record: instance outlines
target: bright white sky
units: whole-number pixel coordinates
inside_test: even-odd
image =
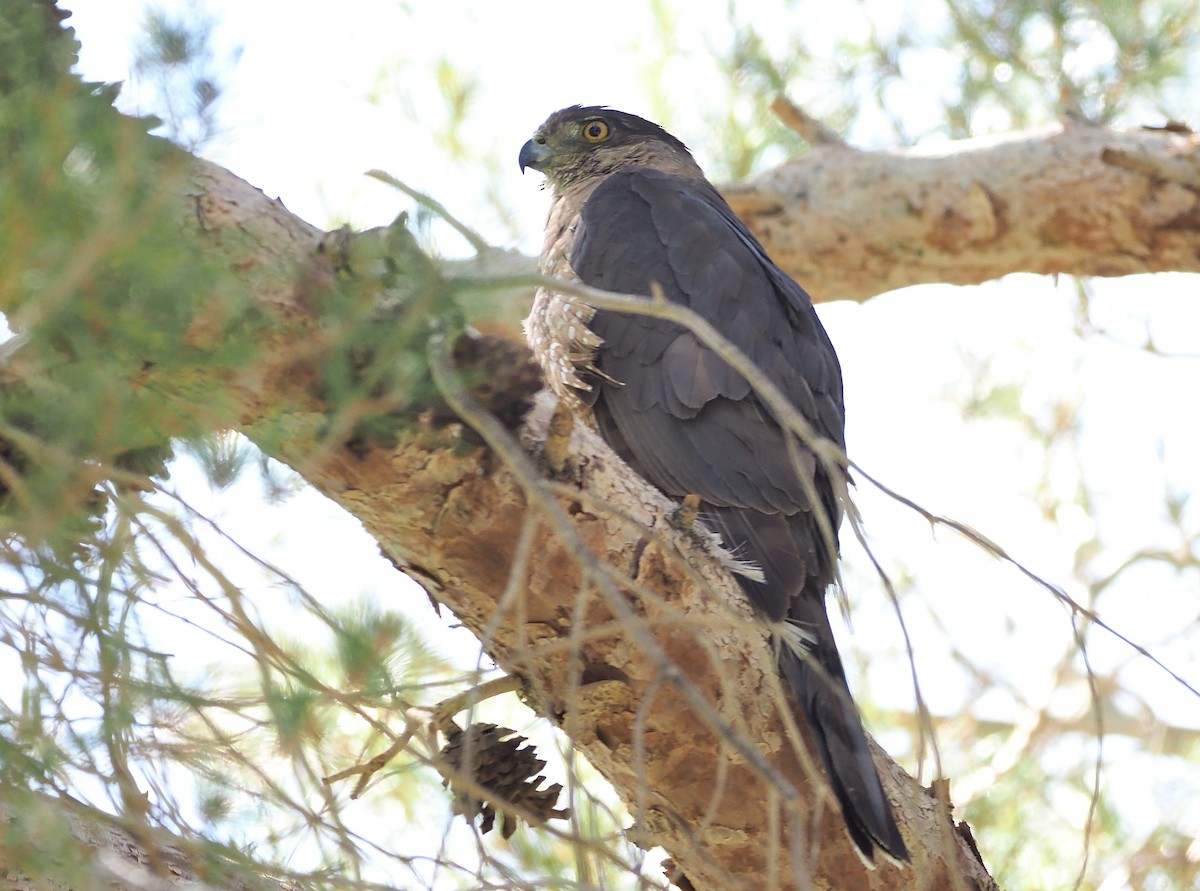
[[[205,152],[316,225],[379,226],[407,206],[400,196],[362,174],[379,167],[438,198],[455,214],[501,245],[537,251],[546,201],[535,176],[520,177],[515,160],[521,143],[550,111],[571,103],[604,104],[663,119],[644,77],[655,71],[660,96],[671,96],[670,125],[711,167],[702,128],[704,96],[724,83],[705,50],[723,37],[725,0],[690,2],[669,61],[660,68],[651,5],[643,0],[608,0],[600,17],[562,0],[525,0],[521,3],[412,0],[410,16],[398,0],[362,0],[339,8],[269,0],[209,0],[220,52],[242,49],[220,106],[222,132]],[[1041,419],[1055,401],[1081,402],[1087,430],[1081,458],[1098,495],[1093,514],[1120,553],[1132,546],[1177,547],[1161,517],[1164,486],[1188,493],[1200,490],[1200,413],[1195,410],[1200,359],[1153,359],[1128,346],[1098,338],[1082,347],[1072,334],[1073,285],[1030,276],[1016,276],[978,288],[926,287],[876,298],[865,305],[827,304],[820,311],[845,365],[850,455],[877,477],[932,509],[974,525],[1037,572],[1066,585],[1076,546],[1092,534],[1093,517],[1071,505],[1048,523],[1028,497],[1043,474],[1038,451],[1010,422],[964,423],[956,404],[969,389],[965,362],[991,362],[995,379],[1025,381],[1020,403]],[[1083,690],[1050,690],[1048,671],[1070,645],[1070,624],[1049,596],[883,500],[859,484],[868,527],[885,562],[909,572],[946,631],[915,607],[908,614],[927,696],[936,713],[962,709],[963,682],[946,670],[951,642],[1007,676],[1034,707],[1052,699],[1065,716],[1087,707]],[[205,504],[242,542],[276,549],[269,555],[317,592],[369,592],[381,598],[402,597],[393,571],[336,508],[308,495],[283,516],[221,499]],[[1195,277],[1161,276],[1095,283],[1094,320],[1131,345],[1151,332],[1161,350],[1200,355]],[[1130,637],[1150,645],[1173,668],[1200,686],[1200,637],[1156,646],[1197,613],[1198,579],[1145,571],[1101,600],[1100,612]],[[81,68],[93,80],[124,80],[141,18],[142,0],[76,0],[72,22],[83,41]],[[445,117],[432,70],[443,57],[480,80],[481,97],[464,132],[481,163],[451,162],[430,134]],[[1124,674],[1168,724],[1200,727],[1198,702],[1101,632],[1091,638],[1098,667],[1131,662]],[[852,661],[897,650],[898,629],[876,581],[861,571],[850,572],[856,634],[842,636]],[[899,709],[912,707],[906,671],[890,657],[865,673],[873,699]],[[950,60],[930,55],[904,88],[917,117]],[[861,5],[804,23],[819,44],[862,28]],[[1186,783],[1200,795],[1200,775],[1124,776],[1114,763],[1106,776],[1114,789],[1133,796],[1142,785]],[[770,37],[795,26],[773,1],[757,0],[755,21]],[[1080,468],[1068,457],[1051,464],[1048,486],[1068,498],[1074,492]],[[975,705],[983,716],[1011,720],[1025,714],[999,692]],[[494,172],[510,223],[479,200]],[[1172,818],[1200,833],[1200,806],[1193,804]],[[796,86],[795,99],[820,104],[821,85]],[[363,566],[361,578],[346,578],[349,564]],[[881,16],[900,4],[869,4]]]

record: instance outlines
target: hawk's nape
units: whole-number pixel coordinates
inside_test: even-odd
[[[909,856],[883,792],[825,613],[825,592],[835,578],[836,531],[842,515],[829,469],[786,431],[744,378],[682,326],[648,316],[593,310],[564,295],[541,290],[525,329],[553,389],[574,408],[590,408],[599,432],[634,471],[671,497],[698,495],[704,503],[702,517],[740,561],[760,571],[737,576],[753,605],[778,630],[780,667],[804,715],[855,845],[869,862],[878,848],[897,861]],[[572,107],[553,114],[521,151],[521,164],[544,171],[554,193],[542,262],[543,272],[615,292],[664,296],[704,317],[774,382],[819,436],[844,445],[844,417],[840,363],[806,292],[777,267],[700,171],[683,144],[649,121],[609,109]]]

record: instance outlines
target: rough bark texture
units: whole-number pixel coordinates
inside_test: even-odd
[[[1200,142],[1196,135],[1154,130],[1119,132],[1077,123],[1043,130],[899,151],[867,152],[840,145],[819,145],[795,161],[722,190],[734,209],[764,243],[774,259],[819,300],[849,299],[861,301],[886,290],[928,282],[973,284],[1014,272],[1115,276],[1161,271],[1200,271]]]
[[[498,664],[524,678],[543,713],[558,721],[629,803],[648,839],[667,848],[695,887],[760,887],[772,875],[785,885],[811,880],[818,887],[952,887],[951,876],[968,878],[966,887],[989,887],[986,870],[958,838],[930,795],[884,757],[885,781],[910,835],[915,867],[865,872],[820,784],[812,783],[780,699],[768,643],[734,584],[689,537],[675,532],[665,518],[673,505],[629,474],[588,431],[576,430],[573,448],[582,485],[580,495],[559,501],[575,534],[611,573],[609,592],[578,556],[578,542],[557,532],[559,520],[533,507],[520,479],[484,446],[468,447],[457,425],[427,427],[403,438],[394,448],[313,449],[326,417],[308,394],[294,347],[280,341],[273,348],[285,359],[277,370],[267,369],[242,391],[242,429],[357,516],[390,554],[479,635]],[[323,275],[318,232],[289,217],[281,207],[217,168],[199,165],[193,199],[199,231],[234,267],[274,281],[260,292],[288,339],[305,336],[307,295]],[[525,448],[536,451],[550,407],[543,398],[522,433]],[[687,685],[721,716],[715,722],[698,712]],[[753,765],[736,743],[750,747],[770,769]],[[518,542],[531,522],[528,552],[518,555]],[[271,274],[292,267],[291,285]],[[506,591],[517,592],[497,612]],[[649,631],[653,645],[637,637]],[[514,562],[525,564],[514,579]]]
[[[931,794],[880,755],[886,789],[896,804],[914,859],[913,868],[863,871],[820,784],[811,781],[780,701],[768,645],[736,588],[692,539],[669,526],[663,497],[628,475],[595,438],[577,430],[572,445],[578,480],[559,484],[548,507],[516,466],[451,424],[433,423],[401,435],[394,447],[322,445],[328,415],[312,384],[321,341],[311,299],[333,276],[329,257],[317,250],[323,234],[220,168],[198,161],[186,213],[192,232],[251,288],[270,325],[265,364],[234,386],[238,403],[233,423],[361,519],[380,545],[477,633],[500,665],[526,679],[535,704],[561,725],[624,797],[649,842],[663,844],[696,888],[808,884],[820,888],[992,888],[973,848]],[[951,147],[939,157],[827,147],[726,193],[777,258],[818,297],[865,297],[890,288],[925,281],[978,281],[1019,270],[1104,274],[1200,268],[1200,213],[1197,209],[1196,141],[1193,136],[1075,129]],[[536,453],[549,406],[540,401],[521,434],[526,454]],[[497,362],[520,368],[510,349]],[[479,274],[479,265],[446,273]],[[581,542],[598,564],[576,552]],[[489,362],[487,349],[472,361]]]
[[[954,888],[954,878],[964,878],[966,888],[992,888],[984,867],[961,841],[932,796],[883,755],[879,756],[888,793],[897,807],[914,857],[914,868],[865,870],[845,833],[840,816],[807,772],[789,734],[768,642],[735,585],[687,536],[673,530],[666,519],[674,505],[630,475],[588,430],[576,430],[571,448],[580,466],[581,497],[563,502],[575,532],[608,568],[636,618],[631,624],[590,581],[572,545],[528,501],[518,481],[482,449],[456,454],[456,433],[446,429],[443,439],[426,435],[364,456],[341,452],[308,477],[358,516],[389,553],[433,585],[436,598],[478,634],[500,666],[525,678],[538,709],[558,723],[627,801],[647,839],[666,848],[695,888],[815,887],[820,888]],[[524,443],[531,448],[543,438],[551,403],[541,398],[524,431]],[[712,704],[724,723],[715,725],[699,714],[681,688],[689,683]],[[734,737],[754,747],[778,774],[769,778],[734,750]],[[528,562],[513,584],[512,571],[525,523],[534,523]],[[662,653],[651,652],[635,636],[634,627],[651,632]],[[778,792],[779,830],[772,824],[772,789]],[[497,603],[507,589],[519,592],[498,614]],[[602,506],[614,505],[632,524]]]

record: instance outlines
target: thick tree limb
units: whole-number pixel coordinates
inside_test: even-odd
[[[867,881],[818,782],[814,782],[778,692],[769,646],[729,577],[663,520],[673,505],[629,475],[586,430],[576,430],[571,448],[583,488],[546,487],[517,448],[467,449],[452,427],[401,436],[393,448],[317,446],[327,409],[307,385],[305,342],[314,325],[310,299],[332,274],[316,248],[321,234],[222,170],[198,163],[191,207],[199,236],[255,287],[261,306],[279,321],[270,352],[285,358],[243,388],[239,413],[242,429],[361,519],[382,546],[479,635],[497,663],[526,680],[539,710],[557,721],[626,799],[648,841],[664,845],[696,887],[760,886],[766,877],[833,888]],[[917,281],[976,281],[1019,270],[1113,274],[1200,266],[1196,184],[1190,173],[1196,149],[1192,136],[1160,133],[1116,134],[1087,127],[979,144],[937,157],[819,147],[799,161],[726,192],[792,274],[821,296],[858,298]],[[869,879],[873,887],[990,887],[986,872],[937,799],[884,759],[886,784],[897,803],[915,858],[912,870],[882,868]],[[543,403],[522,435],[528,448],[543,438],[550,408]],[[519,561],[516,547],[523,538],[534,544]],[[474,274],[470,263],[447,274]]]
[[[933,796],[884,760],[886,787],[896,800],[916,861],[910,870],[884,868],[866,878],[819,783],[813,782],[778,691],[768,644],[727,575],[664,519],[672,505],[628,474],[586,430],[577,430],[571,448],[583,485],[549,484],[530,474],[522,452],[484,448],[444,423],[402,433],[391,446],[358,443],[352,451],[329,434],[329,408],[313,385],[324,347],[318,297],[337,275],[330,253],[317,250],[323,234],[222,169],[197,161],[185,213],[194,236],[245,284],[265,318],[263,361],[241,379],[223,382],[235,401],[228,419],[361,519],[386,550],[481,636],[496,661],[528,682],[534,704],[563,727],[624,796],[648,841],[664,844],[696,887],[762,886],[764,877],[810,881],[817,887],[990,887],[986,871]],[[1081,128],[965,147],[938,157],[818,148],[803,159],[727,192],[774,253],[818,296],[858,298],[917,281],[976,281],[1019,270],[1109,274],[1200,267],[1194,136],[1159,133],[1120,134]],[[510,349],[499,362],[484,348],[470,360],[493,370],[520,367]],[[529,449],[543,436],[548,406],[542,405],[522,435]],[[448,276],[483,276],[489,257],[443,272]],[[515,391],[529,384],[520,373],[511,379]]]
[[[557,721],[625,798],[646,841],[664,845],[696,887],[760,887],[771,874],[787,885],[810,881],[829,889],[867,880],[833,806],[817,782],[778,686],[769,644],[729,575],[666,520],[674,506],[627,471],[590,432],[576,425],[571,451],[583,487],[543,482],[524,450],[460,394],[452,400],[493,446],[466,449],[456,426],[425,428],[402,435],[393,447],[359,443],[353,450],[316,444],[327,419],[297,371],[295,344],[272,346],[288,358],[286,373],[266,371],[242,392],[242,429],[358,517],[390,556],[429,586],[437,598],[478,634],[497,663],[527,681],[531,699],[543,714]],[[307,294],[322,274],[317,232],[288,217],[281,207],[218,168],[199,164],[192,199],[198,232],[237,269],[255,268],[255,257],[269,257],[272,269],[295,269],[291,290],[281,278],[261,290],[267,307],[282,320],[278,331],[306,331]],[[882,868],[871,877],[875,888],[954,887],[990,887],[986,872],[929,794],[881,756],[888,788],[897,801],[916,857],[914,869]],[[551,405],[543,400],[522,435],[526,449],[543,439]],[[518,561],[517,547],[528,528],[533,548]],[[471,362],[489,365],[488,349],[479,349]],[[280,418],[278,405],[296,406]]]
[[[1074,123],[1045,130],[898,151],[866,152],[835,145],[818,145],[801,157],[754,178],[724,187],[723,194],[776,260],[818,300],[848,299],[861,301],[883,291],[931,281],[970,285],[1015,272],[1109,276],[1165,271],[1200,271],[1200,136],[1159,130],[1120,132]]]
[[[922,283],[976,284],[1016,272],[1094,276],[1116,276],[1165,271],[1200,272],[1200,135],[1172,130],[1118,131],[1072,123],[1040,130],[903,150],[870,152],[820,141],[804,155],[764,174],[722,187],[722,193],[779,264],[818,301],[845,299],[863,301],[882,292]],[[504,314],[511,325],[523,308],[508,315],[502,308],[488,307],[493,316]]]
[[[550,483],[532,468],[551,407],[542,400],[515,442],[440,365],[450,401],[488,444],[436,416],[398,431],[390,444],[359,440],[347,448],[320,387],[319,365],[331,349],[319,305],[340,270],[318,231],[224,170],[197,161],[183,214],[194,238],[246,286],[262,319],[262,360],[236,380],[177,382],[178,389],[218,385],[227,398],[212,407],[212,422],[236,426],[358,517],[397,563],[425,583],[481,640],[500,665],[526,681],[533,705],[558,723],[624,797],[646,842],[663,844],[695,887],[992,888],[972,843],[948,818],[947,790],[926,791],[879,753],[886,789],[896,803],[914,866],[865,874],[810,763],[778,684],[769,643],[728,574],[689,536],[665,520],[674,506],[628,473],[587,429],[575,429],[569,453],[578,482]],[[778,259],[821,298],[857,298],[922,281],[978,281],[1019,270],[1112,275],[1199,266],[1195,137],[1171,133],[1120,134],[1082,127],[954,147],[944,153],[865,153],[829,145],[727,193]],[[510,399],[532,390],[512,349],[478,348],[462,362],[510,384]],[[145,888],[139,853],[109,866],[103,881]],[[159,839],[134,833],[130,840],[160,872],[173,866]],[[67,833],[91,850],[125,843],[120,833],[94,843],[72,825]],[[212,334],[197,324],[190,348],[200,348]],[[23,829],[15,810],[2,813],[5,827]],[[479,275],[479,263],[450,274]]]

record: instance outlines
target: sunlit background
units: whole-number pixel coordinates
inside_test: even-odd
[[[164,118],[165,132],[233,171],[320,228],[383,226],[405,210],[416,213],[425,245],[449,258],[470,253],[460,236],[364,171],[378,167],[433,197],[495,245],[535,255],[547,203],[537,175],[519,175],[516,151],[547,113],[568,104],[606,104],[658,120],[689,144],[715,181],[766,169],[804,148],[765,108],[779,88],[862,147],[883,149],[1053,123],[1054,109],[1037,91],[1039,69],[946,39],[954,19],[945,3],[627,2],[604,3],[362,0],[340,7],[234,0],[149,5],[135,0],[80,0],[72,5],[85,78],[125,82],[120,109]],[[928,509],[973,527],[1038,576],[1090,608],[1188,682],[1200,687],[1200,514],[1190,497],[1200,486],[1200,312],[1195,275],[1158,275],[1082,282],[1017,274],[976,287],[927,286],[819,308],[845,369],[849,454],[867,472]],[[1011,887],[1069,887],[1079,872],[1097,751],[1091,687],[1069,613],[1050,591],[943,527],[936,528],[860,479],[857,494],[871,546],[900,594],[922,693],[938,724],[944,772],[993,872]],[[1092,626],[1085,631],[1087,659],[1112,709],[1103,745],[1101,821],[1110,843],[1095,852],[1085,888],[1170,887],[1132,874],[1145,851],[1172,852],[1182,876],[1196,876],[1200,829],[1200,703],[1194,693],[1114,636]],[[481,664],[477,643],[396,572],[354,520],[276,468],[215,487],[198,461],[184,456],[173,465],[173,490],[246,551],[277,567],[330,610],[376,608],[406,612],[436,657],[466,672]],[[919,764],[912,731],[915,699],[900,629],[883,584],[843,529],[854,630],[837,627],[854,690],[881,742],[908,769],[932,780],[932,764]],[[423,792],[389,804],[381,787],[342,812],[348,826],[384,850],[452,850],[473,838],[428,784]],[[1068,100],[1117,126],[1200,120],[1198,53],[1190,53],[1171,79],[1109,96],[1099,89]],[[163,621],[177,663],[221,687],[227,653],[181,587],[163,612],[198,624]],[[231,577],[289,634],[302,639],[308,626],[290,586],[212,535]],[[1081,14],[1060,64],[1083,84],[1120,69],[1123,51]],[[151,8],[194,29],[199,52],[169,78],[145,61]],[[318,865],[302,834],[276,836],[278,814],[255,825],[245,813],[216,831],[247,846],[277,847],[299,869]],[[1031,13],[1021,49],[1034,59],[1054,54],[1049,20]],[[217,99],[198,117],[179,96],[198,77],[210,78]],[[536,739],[552,736],[514,706],[491,706]],[[378,853],[368,858],[382,880],[409,883]],[[458,886],[431,858],[422,875],[432,886]],[[861,61],[887,45],[890,68]],[[998,99],[970,94],[988,85]]]

